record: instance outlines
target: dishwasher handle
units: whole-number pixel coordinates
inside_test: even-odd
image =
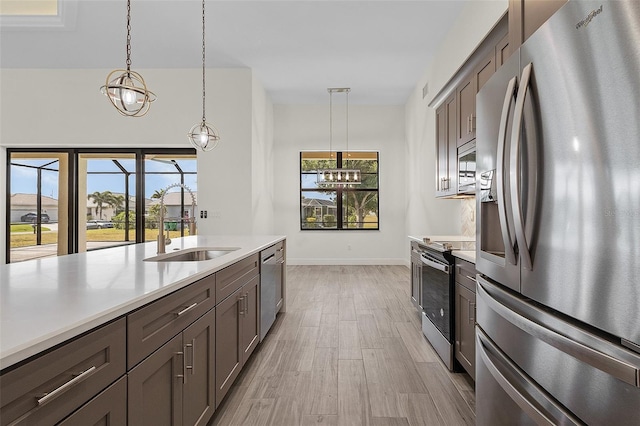
[[[450,273],[450,268],[448,264],[444,264],[436,262],[427,258],[423,255],[421,253],[421,259],[424,264],[430,267],[445,273]]]

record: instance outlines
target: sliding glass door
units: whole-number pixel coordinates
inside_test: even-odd
[[[8,158],[9,164],[8,168],[9,198],[7,209],[9,247],[8,254],[9,262],[15,262],[65,254],[68,254],[68,244],[67,233],[69,221],[68,212],[68,153],[30,152],[28,153],[9,153]]]
[[[5,242],[8,263],[94,250],[115,246],[156,240],[159,228],[159,211],[162,194],[166,220],[162,227],[172,237],[189,236],[189,222],[196,211],[197,195],[197,163],[195,149],[140,149],[11,149],[7,150],[7,219],[5,224],[8,238]]]

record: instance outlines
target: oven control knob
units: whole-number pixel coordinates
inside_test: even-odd
[[[440,313],[441,317],[444,317],[444,310],[442,309],[441,308]]]

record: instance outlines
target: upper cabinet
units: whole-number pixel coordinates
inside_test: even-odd
[[[509,35],[507,34],[499,41],[495,48],[495,53],[496,69],[500,68],[508,58],[511,52],[510,48]]]
[[[476,117],[475,98],[477,93],[493,74],[496,69],[497,46],[488,52],[488,53],[476,66],[469,77],[457,88],[456,93],[458,106],[457,111],[457,146],[459,147],[475,139],[476,135]]]
[[[436,191],[436,196],[441,197],[456,195],[457,191],[457,182],[456,178],[457,162],[457,130],[458,124],[456,108],[456,96],[451,96],[436,112],[436,163],[436,172],[437,176]]]
[[[508,58],[509,44],[507,19],[505,15],[460,69],[434,99],[429,106],[436,107],[436,197],[448,197],[473,194],[473,185],[469,185],[467,174],[476,170],[459,170],[460,159],[469,154],[475,145],[476,131],[476,95],[497,69]],[[476,158],[473,151],[471,157]],[[460,174],[464,172],[464,180]]]
[[[509,37],[510,51],[512,52],[528,39],[541,25],[569,0],[509,0]]]

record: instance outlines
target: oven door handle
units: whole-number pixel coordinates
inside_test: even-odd
[[[450,271],[450,269],[448,265],[441,264],[428,259],[422,255],[421,254],[421,259],[424,264],[428,266],[448,274]]]

